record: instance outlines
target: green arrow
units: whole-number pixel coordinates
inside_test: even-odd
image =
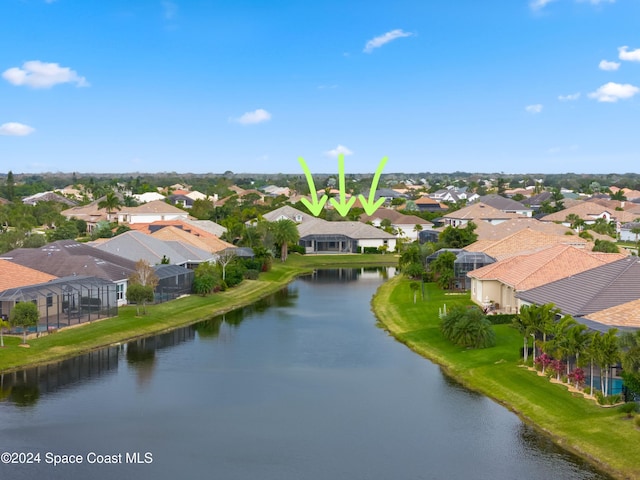
[[[301,165],[304,171],[307,181],[312,199],[311,202],[305,198],[302,198],[301,201],[314,216],[319,216],[322,209],[326,202],[328,197],[324,194],[318,201],[317,193],[314,181],[309,169],[305,161],[301,156],[298,160]]]
[[[359,198],[362,204],[366,214],[370,216],[383,204],[385,200],[384,198],[380,198],[375,202],[375,194],[380,177],[381,174],[388,159],[385,155],[381,161],[375,173],[371,186],[368,200],[361,194]]]
[[[344,171],[344,154],[339,154],[338,160],[339,164],[339,176],[340,198],[339,202],[333,198],[329,199],[331,203],[342,217],[346,216],[355,202],[357,197],[353,196],[346,202],[345,176]]]

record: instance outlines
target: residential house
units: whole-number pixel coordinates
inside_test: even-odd
[[[116,286],[110,281],[96,277],[76,276],[55,278],[43,283],[15,287],[0,291],[0,302],[3,312],[9,312],[18,302],[32,302],[37,306],[39,314],[38,325],[32,329],[39,332],[62,328],[68,326],[117,315]]]
[[[166,241],[138,231],[132,230],[112,238],[88,244],[100,250],[121,256],[135,262],[145,259],[151,266],[165,263],[182,266],[193,270],[201,263],[215,261],[215,256],[210,251],[196,247],[190,244],[177,241]]]
[[[607,254],[591,252],[568,245],[557,244],[534,253],[514,256],[469,272],[467,276],[471,278],[471,300],[485,308],[492,304],[497,308],[508,313],[518,312],[521,305],[516,294],[602,265],[624,259],[626,255],[620,254]]]
[[[544,222],[557,222],[569,227],[572,223],[566,219],[570,215],[575,215],[587,224],[593,224],[600,218],[604,219],[608,222],[615,222],[619,225],[626,223],[631,222],[640,217],[640,206],[634,204],[609,200],[595,199],[588,201],[584,201],[578,202],[560,211],[545,216],[539,219]]]
[[[494,224],[486,222],[480,222],[476,223],[477,227],[473,232],[478,236],[478,240],[500,240],[521,230],[527,229],[544,233],[550,235],[556,235],[560,236],[573,235],[577,236],[573,230],[563,225],[550,222],[542,222],[532,217],[520,217],[507,220],[498,224]]]
[[[137,202],[141,204],[159,200],[164,202],[165,196],[157,192],[145,192],[141,194],[135,194],[132,196]]]
[[[394,210],[386,208],[379,208],[371,215],[362,214],[358,220],[365,223],[370,223],[374,226],[379,228],[384,220],[389,221],[391,226],[398,232],[397,237],[403,237],[413,241],[417,240],[420,231],[432,229],[433,223],[413,215],[406,215]]]
[[[465,247],[465,251],[476,252],[483,252],[499,260],[518,255],[535,252],[551,246],[559,244],[564,245],[570,245],[577,248],[587,249],[588,241],[576,235],[559,235],[549,234],[539,231],[527,228],[519,230],[512,234],[497,240],[479,240]]]
[[[55,192],[51,191],[42,192],[26,197],[22,198],[22,203],[26,205],[35,205],[40,202],[51,202],[60,203],[64,205],[71,206],[76,206],[77,202],[71,200]]]
[[[52,275],[11,262],[5,258],[0,258],[0,298],[2,298],[2,292],[12,289],[44,283],[57,278],[55,275]],[[4,301],[0,300],[0,318],[7,320],[16,301]]]
[[[447,205],[446,205],[439,201],[431,198],[426,195],[424,195],[414,201],[415,207],[421,212],[443,212],[448,209]]]
[[[151,223],[157,221],[188,219],[188,213],[181,209],[160,200],[156,200],[136,207],[122,207],[121,210],[117,210],[110,215],[120,223],[130,224],[147,223]]]
[[[463,227],[469,222],[473,222],[477,225],[481,222],[486,222],[495,225],[511,219],[518,218],[524,216],[511,212],[507,213],[498,209],[483,203],[478,202],[467,206],[459,210],[443,215],[443,221],[446,226]]]
[[[20,248],[7,252],[0,257],[14,263],[59,277],[98,277],[109,281],[116,286],[116,298],[118,306],[126,304],[126,292],[129,276],[135,271],[135,262],[125,258],[73,240],[61,240],[46,245],[40,248]]]
[[[499,195],[492,194],[479,197],[478,202],[482,204],[488,205],[501,211],[507,213],[512,213],[522,217],[531,217],[533,213],[532,209],[519,202],[512,199],[503,197]]]
[[[234,245],[224,241],[213,235],[195,228],[185,229],[177,226],[169,225],[152,231],[151,235],[158,239],[169,241],[176,241],[188,244],[203,250],[216,254],[228,248],[236,248]]]
[[[396,237],[370,225],[360,222],[339,221],[335,222],[330,222],[307,214],[289,206],[284,206],[262,216],[265,220],[273,222],[286,218],[297,223],[300,239],[300,245],[304,246],[307,253],[359,253],[365,248],[385,248],[392,252],[396,247]]]
[[[518,293],[517,296],[521,305],[535,304],[540,305],[552,303],[564,314],[572,315],[575,319],[590,326],[588,320],[594,322],[607,316],[613,319],[613,315],[627,309],[630,302],[637,301],[640,297],[640,258],[635,256],[628,256],[619,260],[612,262]],[[621,306],[618,310],[613,312],[609,309]],[[619,325],[615,324],[611,326],[627,327],[630,325]],[[640,324],[634,324],[633,328],[640,328]]]

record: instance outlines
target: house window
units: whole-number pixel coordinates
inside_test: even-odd
[[[116,287],[116,296],[117,300],[122,300],[124,297],[124,284],[117,284]]]
[[[51,294],[47,294],[46,301],[46,306],[48,307],[52,307],[53,305],[53,295]]]
[[[388,240],[384,239],[386,240],[383,240],[383,245],[388,246]]]

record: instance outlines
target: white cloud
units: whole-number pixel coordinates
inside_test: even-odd
[[[248,112],[239,117],[235,121],[244,125],[255,124],[260,123],[271,120],[271,114],[267,111],[263,109],[258,109],[252,112]]]
[[[628,46],[623,46],[618,48],[619,54],[619,59],[627,61],[640,61],[640,49],[636,49],[628,52]]]
[[[529,105],[525,107],[525,109],[528,113],[537,114],[541,113],[543,108],[543,104],[532,104],[534,105]]]
[[[387,43],[399,38],[412,36],[414,34],[410,32],[405,32],[401,29],[396,29],[374,38],[366,43],[365,47],[363,51],[366,53],[371,53],[375,49],[380,47]]]
[[[14,85],[19,86],[25,85],[34,88],[50,88],[57,84],[68,83],[75,83],[77,87],[85,87],[89,85],[85,78],[80,76],[73,70],[67,67],[62,67],[56,63],[46,63],[37,60],[24,62],[22,68],[16,67],[7,69],[2,75],[8,82]]]
[[[597,5],[601,3],[615,3],[615,0],[576,0],[580,3],[584,3],[587,2],[593,4],[593,5]]]
[[[550,3],[557,0],[532,0],[529,4],[530,8],[533,10],[539,10],[543,8],[549,3]]]
[[[348,148],[342,145],[338,145],[336,148],[325,152],[325,155],[332,157],[338,157],[340,153],[344,155],[344,156],[348,156],[353,154],[353,152]]]
[[[34,132],[35,129],[27,125],[15,122],[8,122],[0,125],[0,135],[9,136],[26,136]]]
[[[637,94],[640,90],[639,88],[630,84],[621,84],[610,82],[600,87],[596,91],[589,94],[589,97],[595,99],[600,102],[607,102],[614,103],[621,99],[627,99],[632,97]]]
[[[608,71],[614,71],[618,70],[621,64],[618,62],[603,60],[599,63],[599,67],[601,70]]]
[[[579,99],[581,95],[578,91],[577,93],[565,95],[562,95],[558,96],[558,100],[563,101],[574,101]]]
[[[170,1],[166,0],[165,0],[161,2],[163,10],[163,13],[166,20],[170,20],[174,18],[177,14],[178,10],[178,6],[174,3]]]

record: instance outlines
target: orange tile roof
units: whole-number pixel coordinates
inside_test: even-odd
[[[499,240],[519,231],[527,228],[552,235],[564,235],[568,232],[577,236],[570,228],[562,225],[550,222],[543,222],[531,217],[523,217],[511,219],[495,225],[485,222],[478,222],[475,232],[478,236],[478,240]]]
[[[640,328],[640,299],[632,301],[590,314],[585,316],[585,318],[603,324],[613,326],[636,328]]]
[[[526,228],[499,240],[493,241],[488,240],[478,241],[466,247],[465,250],[470,251],[482,252],[499,260],[512,256],[527,253],[531,253],[556,244],[571,245],[584,248],[588,242],[577,235],[550,235],[539,231]]]
[[[43,283],[56,279],[58,277],[35,270],[12,262],[8,260],[0,259],[0,292],[4,291],[8,289],[15,288]]]
[[[615,254],[595,255],[591,252],[568,245],[556,245],[544,249],[535,253],[515,256],[477,269],[469,273],[470,277],[485,280],[496,280],[509,286],[518,291],[522,291],[537,287],[627,257],[622,254]]]
[[[207,251],[214,253],[221,251],[227,248],[234,248],[234,245],[224,241],[212,234],[201,236],[188,232],[175,226],[168,226],[153,233],[151,236],[164,240],[182,241]]]
[[[525,216],[514,213],[504,212],[484,203],[478,202],[456,211],[443,215],[443,218],[457,219],[478,220],[507,219],[519,218]]]

